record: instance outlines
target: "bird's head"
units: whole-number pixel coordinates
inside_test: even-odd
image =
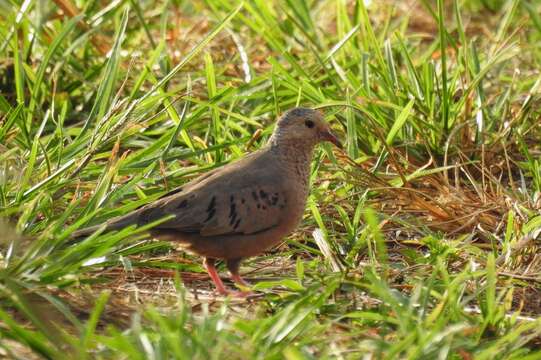
[[[328,123],[324,119],[323,114],[319,111],[307,108],[298,107],[287,111],[278,121],[271,140],[274,144],[294,144],[312,146],[320,142],[327,141],[332,143],[341,149],[343,147],[337,137],[333,134]]]

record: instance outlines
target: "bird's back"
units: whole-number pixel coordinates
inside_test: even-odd
[[[153,230],[212,236],[251,234],[267,230],[277,226],[285,219],[289,223],[293,216],[296,220],[301,215],[304,203],[301,207],[301,214],[291,214],[292,207],[297,201],[292,197],[297,187],[303,185],[298,183],[297,175],[284,170],[283,160],[268,148],[264,148],[237,161],[203,175],[182,186],[163,197],[129,214],[109,220],[107,224],[107,230],[117,230],[133,224],[140,226],[168,217],[174,217],[152,228]],[[96,226],[76,232],[73,236],[82,236],[97,230]]]

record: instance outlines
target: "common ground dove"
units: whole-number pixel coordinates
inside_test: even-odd
[[[237,161],[209,172],[172,191],[163,197],[128,214],[107,221],[105,230],[118,230],[130,225],[141,226],[173,215],[174,217],[152,228],[149,233],[156,238],[180,243],[184,249],[204,257],[204,264],[219,293],[224,294],[228,293],[215,268],[215,259],[224,259],[234,282],[241,285],[248,285],[239,275],[239,265],[241,259],[259,254],[275,245],[296,228],[302,217],[309,190],[309,175],[312,156],[315,145],[323,141],[329,141],[342,147],[319,111],[305,108],[294,108],[283,115],[278,121],[274,131],[266,146]],[[74,237],[84,236],[100,229],[103,224],[76,231]]]

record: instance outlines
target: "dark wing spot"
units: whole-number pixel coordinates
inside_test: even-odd
[[[245,203],[245,199],[243,198],[241,198],[241,204],[244,204]]]
[[[238,219],[235,224],[233,228],[235,230],[237,229],[241,221],[241,219]]]
[[[230,220],[230,225],[233,225],[234,221],[235,222],[237,214],[236,211],[236,207],[235,203],[231,203],[229,216]]]
[[[181,202],[180,203],[177,207],[177,209],[179,209],[187,207],[188,203],[188,202],[186,199]]]
[[[262,208],[264,210],[268,209],[267,208],[267,207],[263,205]]]
[[[208,216],[206,220],[205,218],[205,223],[212,219],[215,214],[216,210],[214,207],[213,209],[212,209],[208,212]]]
[[[258,202],[257,207],[259,210],[261,207],[261,206]]]
[[[264,191],[262,190],[261,189],[259,193],[261,197],[261,198],[266,199],[268,194]]]
[[[271,197],[271,202],[272,206],[275,206],[277,203],[279,199],[280,198],[276,195],[273,195],[272,199]]]
[[[258,192],[252,191],[252,195],[255,201],[258,201],[259,199],[257,193]]]
[[[215,203],[216,205],[216,196],[213,196],[207,208],[208,217],[207,218],[204,222],[207,222],[212,219],[216,212]]]
[[[208,206],[206,211],[209,212],[215,208],[216,198],[216,196],[213,196],[211,199],[211,200]]]
[[[230,220],[229,225],[233,225],[234,221],[235,223],[236,218],[236,214],[235,212],[234,216],[230,217]]]

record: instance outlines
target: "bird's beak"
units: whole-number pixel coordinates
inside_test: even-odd
[[[327,141],[332,143],[340,149],[343,149],[343,147],[339,139],[332,133],[330,129],[327,129],[321,133],[321,136],[322,140]]]

